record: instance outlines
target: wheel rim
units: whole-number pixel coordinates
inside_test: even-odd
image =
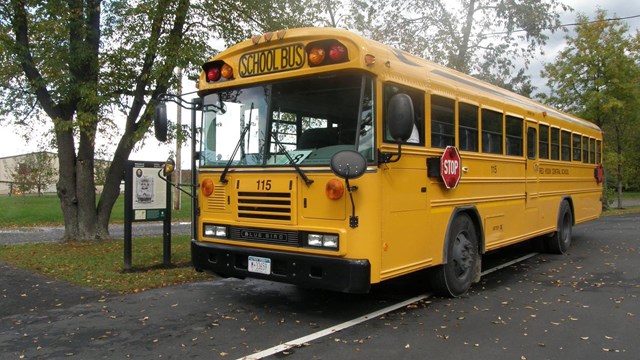
[[[461,232],[457,236],[454,242],[452,258],[453,267],[455,276],[459,279],[465,278],[469,273],[473,264],[473,243],[468,239],[468,234]]]

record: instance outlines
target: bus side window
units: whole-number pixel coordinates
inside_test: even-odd
[[[527,153],[528,159],[534,160],[536,159],[537,151],[537,132],[535,128],[533,127],[528,127],[527,130]]]
[[[523,156],[523,119],[507,115],[506,118],[506,155],[517,156]]]
[[[564,161],[571,161],[571,134],[569,131],[563,130],[561,132],[561,160]]]
[[[590,147],[590,162],[591,164],[595,164],[596,162],[596,156],[595,158],[596,152],[596,144],[595,139],[591,138],[589,139]]]
[[[560,158],[559,152],[560,146],[560,130],[557,128],[551,128],[551,159],[554,160],[559,160]]]
[[[539,127],[539,158],[544,159],[549,159],[549,126],[540,124]]]
[[[444,148],[455,145],[454,125],[455,117],[455,100],[440,96],[434,95],[431,98],[431,147]]]
[[[572,135],[573,149],[573,160],[576,161],[581,161],[581,136],[578,134],[574,134]]]
[[[501,154],[503,153],[502,147],[503,129],[503,114],[499,112],[487,109],[482,109],[482,115],[481,119],[482,123],[482,152],[486,153]]]
[[[585,136],[583,136],[582,139],[582,159],[583,163],[589,163],[589,139]]]
[[[478,152],[478,106],[465,103],[458,103],[459,119],[459,150],[472,151]]]
[[[385,114],[384,123],[385,132],[384,139],[385,142],[395,143],[388,131],[388,127],[386,115],[386,108],[388,103],[392,96],[399,93],[408,94],[412,101],[414,109],[414,128],[410,137],[406,142],[407,144],[418,145],[424,145],[424,93],[420,91],[394,85],[385,85],[383,90],[384,94],[384,107],[383,114]]]

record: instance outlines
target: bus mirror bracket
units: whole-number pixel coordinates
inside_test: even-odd
[[[331,159],[330,166],[335,175],[345,180],[346,185],[349,195],[352,207],[352,215],[350,216],[349,223],[351,228],[357,228],[359,224],[358,216],[356,214],[355,204],[353,198],[353,192],[357,191],[358,187],[350,185],[349,180],[358,178],[362,176],[366,170],[367,166],[367,161],[361,153],[351,150],[345,150],[335,153]]]
[[[169,183],[173,187],[179,190],[188,196],[192,199],[195,197],[190,193],[184,190],[182,187],[192,187],[192,184],[182,184],[170,182],[167,178],[167,175],[172,174],[175,169],[175,162],[172,156],[169,157],[163,166],[158,172],[158,176],[164,181]]]
[[[388,163],[400,161],[402,143],[407,141],[410,138],[414,128],[414,108],[412,100],[410,96],[404,93],[399,93],[392,96],[387,105],[386,116],[388,130],[391,137],[398,145],[398,149],[397,153],[389,153],[379,152],[379,159],[380,163]]]

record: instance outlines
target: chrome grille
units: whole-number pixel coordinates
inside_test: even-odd
[[[253,219],[274,220],[291,221],[291,193],[251,192],[238,192],[238,217],[242,219]]]

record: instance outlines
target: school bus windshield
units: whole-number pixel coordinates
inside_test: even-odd
[[[374,110],[373,79],[365,75],[352,73],[344,73],[327,76],[304,78],[241,88],[226,89],[206,95],[203,101],[203,110],[200,167],[225,167],[229,162],[232,167],[289,166],[293,163],[302,166],[328,166],[333,154],[339,151],[357,148],[370,163],[374,160]]]

